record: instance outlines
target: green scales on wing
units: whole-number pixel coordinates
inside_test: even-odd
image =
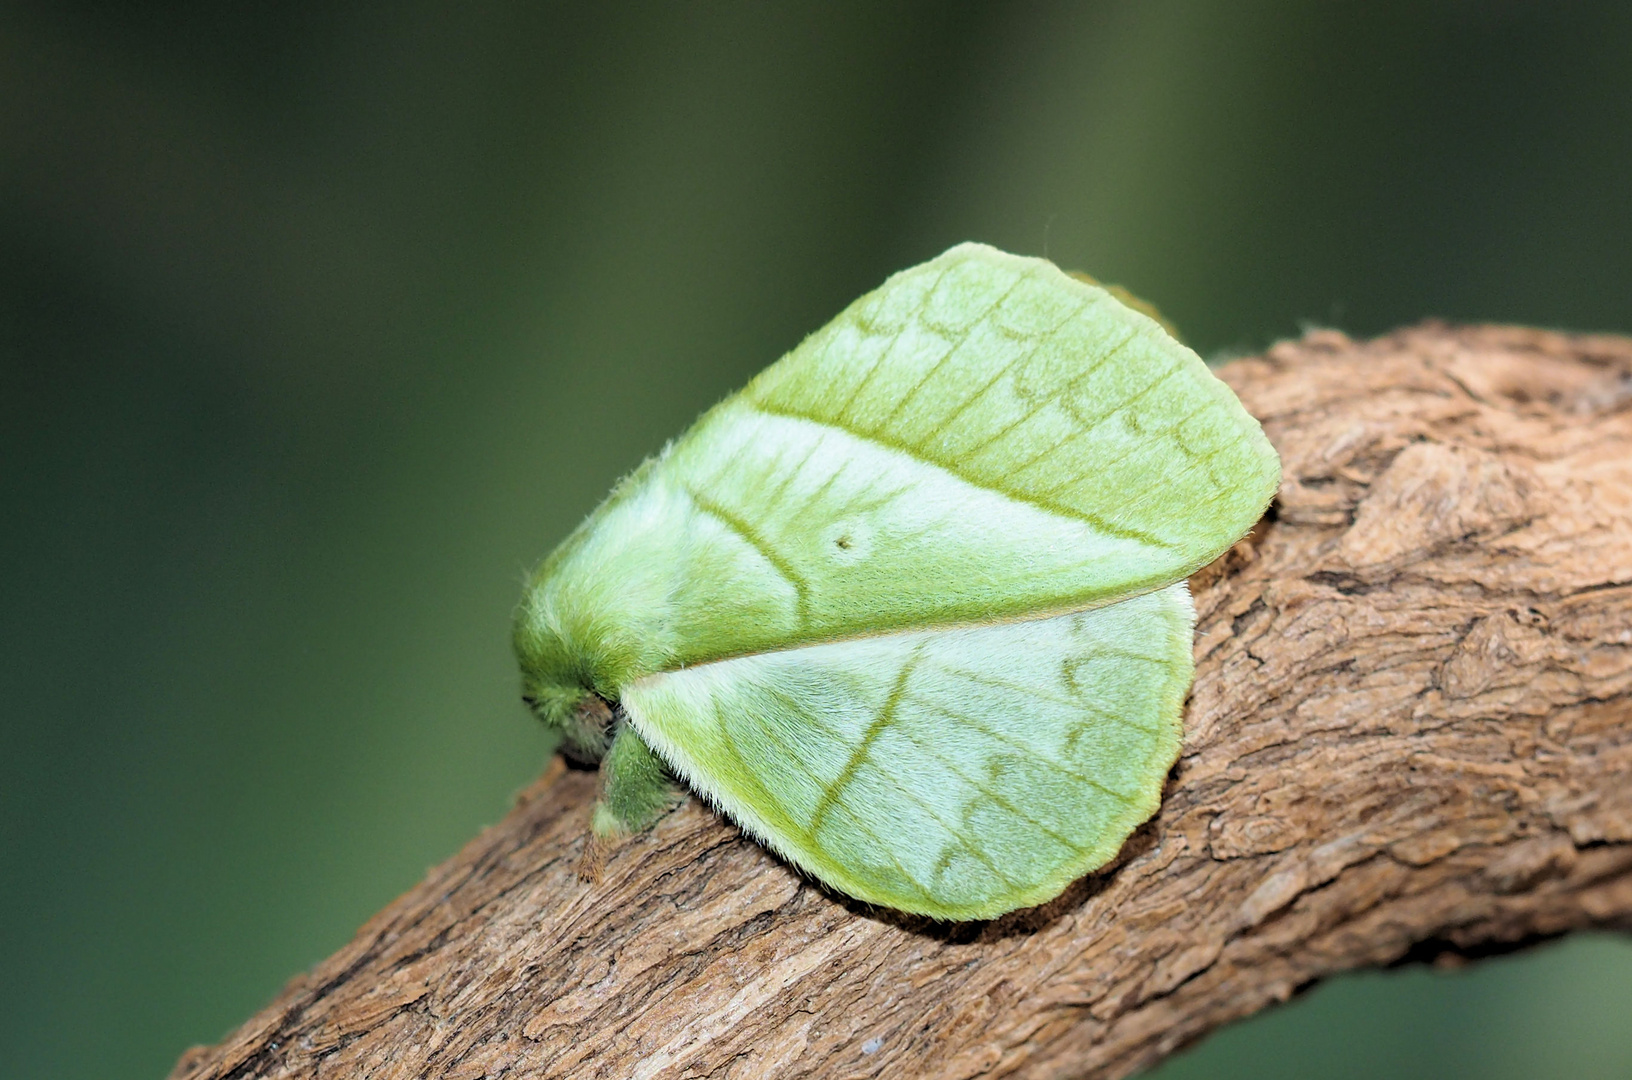
[[[666,801],[653,753],[756,837],[827,884],[867,901],[944,918],[979,918],[1043,901],[1113,856],[1129,832],[1153,813],[1180,742],[1179,710],[1191,679],[1192,612],[1182,579],[1226,549],[1255,523],[1279,484],[1278,457],[1233,394],[1153,320],[1047,263],[968,243],[891,278],[719,406],[632,476],[536,571],[518,614],[516,634],[527,698],[577,757],[606,760],[598,832],[643,827]],[[620,704],[623,719],[608,731],[605,701]]]

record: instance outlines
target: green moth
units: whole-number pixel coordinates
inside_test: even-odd
[[[1191,682],[1194,614],[1184,579],[1244,535],[1279,487],[1279,458],[1229,389],[1154,320],[1047,262],[967,243],[892,277],[726,400],[628,478],[532,575],[514,625],[526,700],[574,759],[601,763],[602,791],[592,826],[602,838],[644,829],[672,802],[674,774],[786,860],[835,889],[870,903],[946,919],[979,919],[1043,902],[1113,857],[1131,831],[1154,813],[1181,742],[1181,707]]]

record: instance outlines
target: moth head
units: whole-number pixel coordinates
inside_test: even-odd
[[[599,687],[592,675],[596,667],[595,657],[574,646],[549,621],[538,617],[536,589],[526,596],[515,623],[513,641],[522,676],[522,700],[546,727],[561,736],[560,750],[569,760],[588,765],[599,761],[610,746],[617,710],[607,694],[595,692]]]
[[[597,694],[579,687],[544,685],[524,687],[523,700],[546,727],[558,732],[562,739],[560,750],[568,759],[580,764],[593,764],[600,761],[610,744],[617,710],[615,706]]]

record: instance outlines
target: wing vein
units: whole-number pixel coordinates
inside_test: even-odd
[[[988,305],[977,318],[971,320],[942,356],[937,360],[897,402],[890,412],[877,426],[881,430],[887,428],[906,406],[958,351],[966,345],[975,328],[981,324],[1021,286],[1036,275],[1033,269],[1017,276],[1007,289]]]
[[[1136,805],[1133,798],[1110,788],[1071,766],[1057,760],[1022,741],[1005,734],[973,717],[921,699],[915,699],[924,707],[972,727],[993,740],[1006,744],[1041,764],[1048,766],[1074,779],[1101,791],[1125,805]]]
[[[807,624],[809,583],[793,567],[791,563],[771,546],[751,524],[687,485],[680,488],[703,513],[719,521],[757,551],[795,590],[800,627]]]
[[[1049,827],[1021,810],[997,792],[969,776],[940,754],[912,734],[910,730],[902,729],[902,734],[928,756],[933,758],[952,774],[1007,811],[1016,818],[1031,825],[1040,832],[1054,840],[1076,855],[1081,856],[1085,850],[1074,842],[1059,834]]]
[[[1019,364],[1034,358],[1044,342],[1063,325],[1082,313],[1090,304],[1091,298],[1082,301],[1072,312],[1057,323],[1045,334],[1038,336],[1029,351],[1011,358],[980,388],[967,396],[953,411],[937,421],[936,425],[921,437],[925,443],[944,434],[950,425]],[[998,437],[1011,429],[1005,429]]]
[[[1193,462],[1202,456],[1180,443],[1174,432],[1185,423],[1211,408],[1211,402],[1192,411],[1170,425],[1164,434],[1174,435],[1173,441],[1183,454]],[[1102,474],[1110,469],[1134,456],[1146,447],[1140,445],[1110,460],[1096,465],[1095,471]],[[1079,477],[1071,477],[1039,493],[1046,498],[1077,481]],[[1148,499],[1144,497],[1129,504],[1133,506],[1142,505]],[[1224,487],[1217,480],[1216,476],[1209,471],[1209,475],[1214,481],[1215,487]],[[1194,466],[1187,466],[1185,470],[1177,475],[1187,475]],[[1065,442],[1076,437],[1071,435]],[[1050,449],[1051,452],[1059,446]]]
[[[957,828],[944,820],[934,807],[915,793],[910,784],[905,782],[892,771],[875,762],[873,767],[891,780],[897,791],[912,801],[929,817],[942,827],[963,849],[986,865],[989,870],[1008,887],[1015,888],[1019,884],[1006,875],[986,854],[983,849]]]
[[[970,457],[981,452],[1002,439],[1033,418],[1045,408],[1059,399],[1063,393],[1107,364],[1137,336],[1135,331],[1130,331],[1124,339],[1110,349],[1089,368],[1037,401],[1024,413],[991,435],[963,451],[964,456]]]
[[[980,675],[966,670],[946,667],[942,664],[941,670],[961,676],[975,682],[1009,691],[1070,709],[1090,712],[1109,721],[1125,725],[1154,736],[1158,731],[1132,722],[1117,714],[1106,711],[1085,701],[1062,698],[1040,692],[1034,689],[1002,680]],[[1113,651],[1112,655],[1149,662],[1164,667],[1167,661],[1131,654],[1125,654]]]
[[[826,442],[825,436],[813,440],[798,464],[787,470],[775,489],[761,498],[766,505],[771,505],[779,502],[791,484],[804,470],[811,460]],[[780,452],[776,464],[781,465],[782,458]]]
[[[812,814],[810,830],[813,837],[826,815],[837,801],[840,794],[849,784],[879,735],[893,722],[896,708],[904,693],[907,680],[916,666],[927,642],[920,642],[903,663],[879,713],[870,724],[839,773],[832,782],[824,787],[823,794]]]
[[[925,292],[917,307],[891,339],[889,346],[881,351],[879,356],[857,384],[840,408],[833,414],[837,417],[844,416],[876,374],[889,359],[908,327],[922,316],[935,292],[952,268],[950,264],[941,269],[934,282]]]
[[[816,837],[820,819],[815,817],[808,829],[801,829],[785,804],[767,788],[741,752],[720,709],[720,702],[716,697],[712,702],[717,731],[739,766],[738,775],[750,782],[767,807],[771,807],[782,820],[790,837],[802,836],[804,844],[812,850],[820,850],[821,846]],[[893,864],[902,877],[925,899],[932,899],[931,891],[904,866],[882,838],[843,803],[829,802],[828,809],[840,812],[858,829],[868,835]],[[757,712],[748,710],[751,719],[760,729],[762,735],[774,743],[780,742],[779,734],[771,729]],[[810,719],[803,709],[796,709],[797,713]]]
[[[1177,550],[1179,546],[1146,531],[1112,522],[1099,515],[1065,504],[985,483],[945,464],[923,455],[913,446],[876,434],[868,434],[834,421],[826,421],[763,404],[755,404],[750,407],[767,415],[788,418],[838,430],[859,440],[869,441],[912,458],[916,462],[941,468],[969,484],[1059,516],[1085,522],[1106,535],[1166,550]]]
[[[1090,421],[1077,417],[1082,425],[1079,429],[1013,469],[1011,475],[1023,472],[1063,447],[1089,435],[1122,410],[1144,397],[1172,376],[1180,371],[1174,366],[1137,393],[1118,404],[1116,408],[1096,416]],[[1072,477],[1061,484],[1040,493],[1039,497],[1045,498],[1053,492],[1076,481],[1079,477]],[[1109,465],[1101,466],[1096,463],[1095,471],[1101,471]]]

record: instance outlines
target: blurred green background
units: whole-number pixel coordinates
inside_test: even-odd
[[[506,631],[523,572],[591,508],[618,475],[885,275],[968,238],[1053,257],[1154,299],[1205,355],[1256,349],[1310,321],[1369,335],[1429,315],[1632,332],[1632,5],[1501,2],[962,4],[548,6],[501,0],[464,4],[6,3],[0,5],[0,507],[0,1076],[160,1077],[187,1044],[217,1039],[505,808],[549,749],[519,703]],[[1346,977],[1210,1039],[1157,1072],[1175,1077],[1632,1077],[1632,944],[1586,935],[1449,975],[1416,968]]]

